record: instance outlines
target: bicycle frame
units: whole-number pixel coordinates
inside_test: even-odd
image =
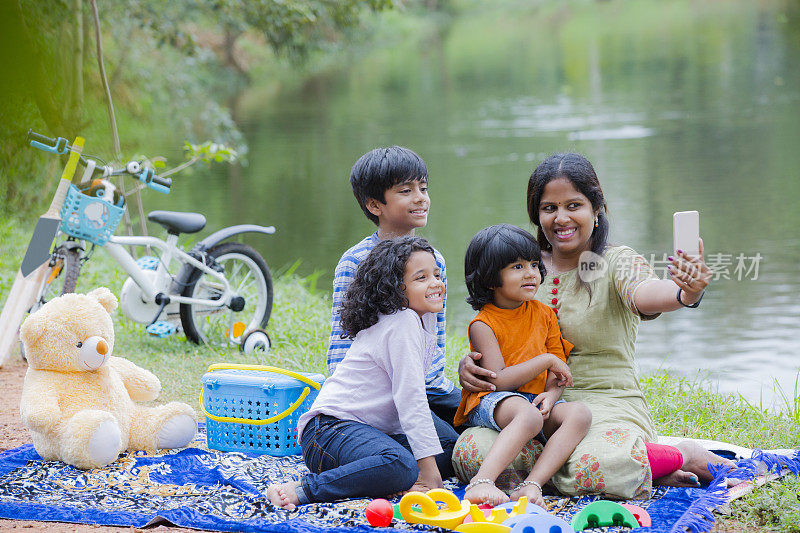
[[[214,270],[177,247],[178,236],[170,234],[167,238],[166,242],[156,237],[148,236],[112,236],[103,247],[107,252],[135,282],[141,289],[147,303],[154,302],[157,294],[163,293],[169,296],[171,303],[199,304],[214,307],[221,307],[229,304],[232,297],[234,296],[227,278],[222,274]],[[224,289],[220,297],[214,300],[192,298],[174,294],[169,294],[169,286],[172,282],[172,278],[169,274],[169,266],[175,257],[185,264],[189,264],[198,269],[217,278]],[[124,247],[129,245],[134,246],[149,246],[159,249],[162,253],[161,260],[157,271],[158,277],[155,284],[151,280],[138,265],[136,261]]]

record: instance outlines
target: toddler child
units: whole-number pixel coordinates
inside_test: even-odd
[[[442,428],[453,432],[451,427],[432,416],[426,396],[425,376],[437,352],[436,331],[436,314],[442,310],[445,290],[432,248],[424,239],[417,237],[400,237],[379,242],[361,263],[345,295],[341,312],[341,326],[346,335],[354,339],[343,359],[324,383],[310,410],[299,417],[298,426],[303,457],[310,472],[300,480],[269,486],[268,497],[274,505],[288,509],[310,502],[325,502],[354,497],[383,497],[412,489],[423,491],[442,487],[442,475],[453,476],[451,458],[454,440],[441,437]]]
[[[495,481],[530,439],[539,436],[546,443],[529,476],[512,491],[511,498],[516,500],[522,496],[543,507],[542,487],[563,464],[587,432],[591,423],[591,413],[584,404],[559,400],[564,386],[572,385],[572,377],[565,358],[574,346],[562,338],[556,317],[553,310],[533,299],[546,272],[541,260],[541,252],[535,238],[525,230],[504,223],[486,228],[477,233],[468,246],[465,259],[465,277],[469,295],[467,302],[479,312],[469,325],[468,331],[471,348],[483,354],[480,365],[495,372],[497,377],[491,380],[497,391],[474,393],[463,390],[455,422],[492,428],[500,432],[477,473],[466,487],[465,498],[474,503],[500,504],[508,500],[508,496],[495,486]]]

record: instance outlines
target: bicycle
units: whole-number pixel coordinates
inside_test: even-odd
[[[135,322],[148,324],[145,330],[151,335],[164,337],[178,331],[178,320],[188,341],[220,347],[238,345],[242,350],[269,349],[270,340],[265,331],[272,311],[273,290],[271,273],[263,257],[251,246],[225,240],[244,233],[275,234],[275,227],[246,224],[223,228],[202,239],[187,253],[177,245],[179,235],[197,233],[205,227],[206,219],[201,213],[152,211],[146,217],[165,228],[168,234],[166,240],[151,236],[119,236],[113,235],[127,207],[124,197],[107,178],[124,175],[138,179],[144,186],[165,194],[170,192],[173,180],[158,175],[142,161],[130,161],[116,169],[97,157],[84,154],[79,159],[85,170],[76,172],[62,209],[59,231],[66,239],[57,238],[48,265],[49,271],[41,284],[32,312],[54,296],[74,291],[82,266],[92,255],[96,247],[102,247],[128,276],[123,285],[120,296],[120,308],[123,314]],[[62,137],[52,138],[30,131],[27,138],[31,146],[56,154],[65,154],[71,150],[68,140]],[[148,247],[160,251],[160,257],[144,256],[137,260],[126,250],[125,246]],[[86,253],[87,242],[93,247]]]

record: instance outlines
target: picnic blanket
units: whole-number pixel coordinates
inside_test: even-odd
[[[82,471],[57,461],[43,461],[29,444],[0,454],[0,514],[2,518],[141,527],[162,522],[193,528],[221,531],[262,531],[286,533],[308,533],[324,530],[328,533],[364,533],[371,531],[363,512],[370,499],[359,499],[342,502],[305,505],[291,511],[275,508],[266,497],[266,487],[273,482],[298,478],[307,471],[299,456],[277,457],[253,454],[209,451],[201,433],[191,445],[183,450],[127,453],[106,468]],[[653,527],[637,530],[642,532],[709,531],[714,523],[712,510],[727,501],[731,493],[725,482],[725,473],[719,472],[714,482],[705,489],[655,488],[647,500],[629,501],[647,510],[653,521]],[[800,452],[789,451],[783,455],[755,451],[753,458],[739,460],[740,468],[734,475],[746,486],[769,474],[776,476],[787,472],[800,473]],[[549,511],[569,521],[582,508],[599,497],[593,496],[567,498],[547,496]],[[395,521],[394,529],[433,531],[437,528]],[[446,486],[458,494],[463,493],[453,481]]]

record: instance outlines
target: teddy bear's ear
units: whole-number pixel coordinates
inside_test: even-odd
[[[47,321],[43,313],[38,312],[34,312],[25,319],[19,330],[19,335],[20,339],[27,348],[32,347],[46,331]]]
[[[95,298],[108,313],[113,312],[117,307],[118,301],[115,295],[106,287],[100,287],[87,293],[87,295]]]

